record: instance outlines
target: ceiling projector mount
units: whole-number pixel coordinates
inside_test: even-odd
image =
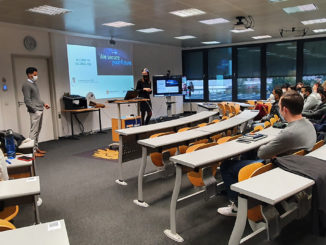
[[[295,37],[304,36],[308,33],[309,29],[310,28],[299,28],[293,27],[289,29],[283,29],[283,27],[280,31],[280,35],[282,38],[285,37],[290,37],[294,36]]]
[[[237,22],[234,26],[233,30],[243,30],[251,28],[253,28],[255,23],[254,24],[254,20],[253,17],[249,15],[250,16],[238,16],[236,17],[237,21]]]

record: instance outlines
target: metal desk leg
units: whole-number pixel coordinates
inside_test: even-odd
[[[34,198],[34,206],[35,222],[36,224],[40,224],[39,210],[37,205],[37,201],[39,196],[37,195],[35,195]]]
[[[120,185],[127,186],[127,183],[123,180],[122,167],[122,163],[123,147],[123,140],[121,135],[119,135],[119,156],[118,160],[119,168],[119,179],[115,180],[116,183]]]
[[[99,133],[106,134],[106,132],[102,131],[102,127],[101,116],[101,110],[99,107],[98,111],[99,119],[99,125],[100,129]]]
[[[72,133],[71,137],[73,138],[74,137],[74,133],[73,122],[73,112],[70,113],[71,119],[71,133]]]
[[[236,220],[230,239],[228,244],[231,245],[239,245],[246,225],[248,208],[248,201],[247,199],[242,197],[239,194],[238,199],[238,210]]]
[[[171,239],[177,242],[183,242],[184,240],[180,235],[176,233],[176,210],[177,202],[181,186],[182,174],[182,168],[180,165],[176,165],[176,176],[175,185],[173,191],[170,207],[170,229],[168,229],[164,230],[165,235],[169,237]]]
[[[117,103],[118,109],[118,129],[121,129],[122,125],[121,124],[121,110],[120,105],[121,104]]]
[[[145,201],[144,203],[143,192],[143,179],[146,167],[147,161],[147,148],[143,146],[142,147],[142,159],[140,168],[138,178],[138,200],[135,199],[133,202],[137,205],[143,207],[147,207],[149,206]]]

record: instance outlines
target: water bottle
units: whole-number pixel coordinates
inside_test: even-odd
[[[14,159],[16,156],[15,142],[14,140],[13,131],[10,129],[9,128],[6,132],[5,137],[5,145],[8,159]]]

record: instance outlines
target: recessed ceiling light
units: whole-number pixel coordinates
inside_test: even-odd
[[[27,11],[35,13],[43,14],[48,15],[57,15],[64,14],[72,11],[63,8],[59,8],[47,5],[43,5],[41,6],[28,9],[27,10]]]
[[[284,11],[289,14],[300,12],[305,12],[310,11],[317,10],[316,6],[313,4],[306,4],[308,5],[303,5],[292,7],[283,8]]]
[[[189,39],[197,38],[194,36],[190,35],[186,35],[184,36],[174,37],[174,38],[182,40]]]
[[[199,15],[201,15],[207,13],[198,9],[192,8],[189,9],[187,9],[175,11],[170,12],[170,14],[172,14],[176,15],[180,17],[187,17]]]
[[[271,36],[269,35],[265,35],[261,36],[257,36],[251,37],[254,39],[264,39],[271,38]]]
[[[301,21],[302,24],[307,25],[315,24],[324,23],[326,22],[326,18],[321,18],[323,19],[318,19],[303,21]]]
[[[229,22],[229,21],[223,18],[218,18],[214,19],[211,19],[199,21],[200,22],[204,24],[211,25],[225,23]]]
[[[215,41],[205,41],[207,42],[202,42],[202,44],[210,45],[214,44],[218,44],[221,42]]]
[[[276,2],[283,2],[288,0],[268,0],[273,3]]]
[[[164,31],[162,29],[154,28],[148,28],[146,29],[142,29],[136,30],[139,32],[148,33],[152,33]]]
[[[314,29],[313,32],[317,33],[326,32],[326,29]]]
[[[246,28],[248,29],[240,30],[231,30],[231,32],[236,33],[240,33],[254,31],[252,28]]]
[[[117,21],[115,22],[105,23],[102,25],[113,27],[119,28],[128,26],[132,26],[135,24],[131,23],[130,23],[122,21]]]

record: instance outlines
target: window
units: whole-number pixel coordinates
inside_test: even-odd
[[[188,100],[202,100],[204,99],[204,95],[203,80],[187,80],[187,90],[185,95],[185,99]]]
[[[237,81],[238,95],[237,95],[239,100],[257,100],[261,98],[261,70],[260,59],[261,47],[244,47],[237,49],[238,53],[238,77]]]
[[[322,83],[326,80],[326,40],[323,40],[319,41],[308,41],[304,42],[303,69],[303,83],[309,85],[313,86],[313,84],[317,82]]]
[[[266,48],[266,68],[267,72],[266,77],[267,75],[266,84],[266,94],[267,98],[269,97],[275,87],[280,87],[286,83],[292,85],[296,85],[296,65],[297,47],[296,42],[284,42],[280,43],[276,43],[268,44]]]
[[[208,76],[209,78],[208,83],[209,101],[232,101],[232,48],[219,48],[217,49],[212,49],[208,51]]]
[[[203,100],[204,98],[204,92],[203,71],[203,52],[199,51],[196,51],[192,52],[184,52],[183,57],[183,72],[187,79],[187,90],[185,96],[185,100]]]

